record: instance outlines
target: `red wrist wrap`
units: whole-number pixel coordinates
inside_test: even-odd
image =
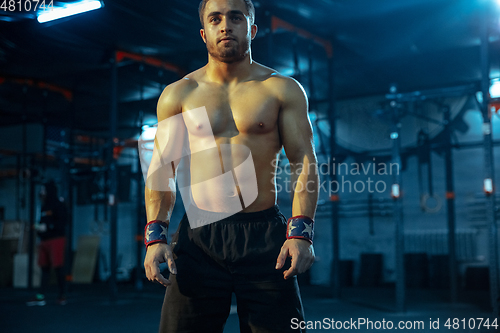
[[[287,232],[286,239],[303,239],[308,241],[312,244],[313,243],[314,227],[314,220],[308,217],[303,215],[293,217],[289,218],[287,222]]]
[[[148,223],[145,227],[144,242],[146,247],[151,244],[155,243],[159,243],[159,242],[167,244],[168,228],[169,224],[170,223],[158,220],[153,220]]]

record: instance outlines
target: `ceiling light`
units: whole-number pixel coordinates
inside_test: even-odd
[[[399,184],[393,184],[391,188],[391,194],[392,198],[396,199],[400,197],[400,189]]]
[[[142,125],[142,131],[141,138],[146,141],[149,140],[154,140],[157,130],[157,126],[144,125],[143,127]]]
[[[493,98],[500,98],[500,79],[496,78],[498,79],[494,79],[491,81],[490,92],[490,97]]]
[[[486,178],[488,179],[484,179],[484,183],[483,188],[484,192],[489,195],[492,194],[493,194],[493,183],[491,178]]]
[[[103,5],[101,1],[91,1],[86,0],[75,3],[69,4],[63,7],[55,8],[51,10],[43,11],[39,11],[37,19],[40,23],[43,23],[70,16],[101,8]]]

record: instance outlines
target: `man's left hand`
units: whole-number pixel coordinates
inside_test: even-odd
[[[291,257],[291,267],[283,272],[285,280],[295,275],[300,274],[308,270],[312,265],[315,259],[314,249],[311,243],[306,240],[300,239],[287,239],[284,243],[282,247],[279,255],[277,260],[276,269],[281,269],[283,266],[287,257]]]

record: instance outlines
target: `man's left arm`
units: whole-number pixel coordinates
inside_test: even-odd
[[[300,84],[294,79],[286,78],[286,88],[281,98],[281,107],[279,119],[279,128],[281,140],[290,164],[293,194],[292,209],[292,217],[301,216],[307,220],[313,221],[317,205],[319,180],[316,157],[314,147],[312,127],[308,115],[308,103],[306,95]],[[283,272],[285,279],[304,272],[310,268],[314,261],[314,251],[312,243],[306,239],[287,239],[283,245],[277,260],[276,269],[281,269],[287,257],[292,257],[291,267]]]

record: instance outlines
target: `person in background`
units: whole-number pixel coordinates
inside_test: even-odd
[[[66,226],[68,222],[68,215],[66,206],[58,197],[56,184],[52,180],[42,185],[40,193],[42,204],[40,223],[34,226],[41,241],[38,248],[38,264],[41,268],[42,272],[41,284],[40,289],[33,300],[27,302],[27,306],[42,306],[46,304],[45,295],[47,293],[51,272],[51,268],[54,268],[57,277],[58,291],[57,303],[61,305],[66,304],[66,293],[64,265],[64,258],[66,242]]]

